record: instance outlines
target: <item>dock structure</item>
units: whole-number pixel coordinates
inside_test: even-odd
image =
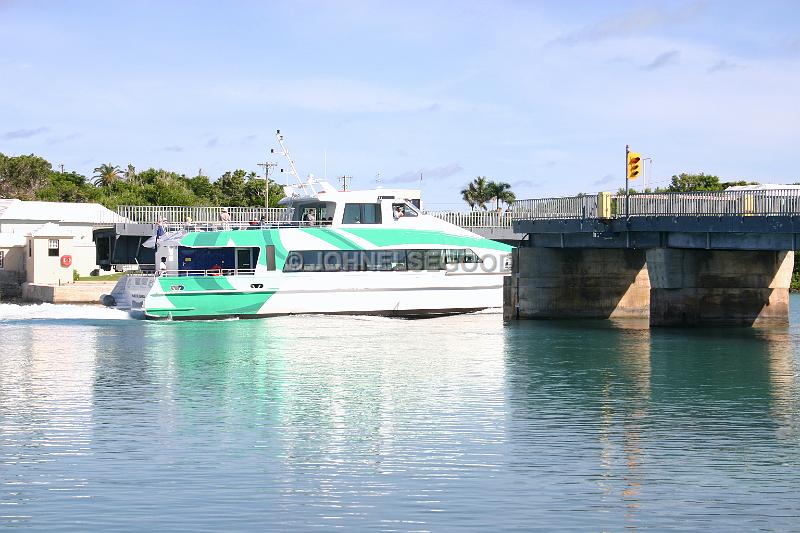
[[[651,326],[775,325],[788,323],[790,281],[800,232],[800,190],[771,190],[618,195],[606,194],[560,198],[521,200],[513,205],[513,232],[525,236],[514,255],[512,275],[506,281],[504,292],[504,314],[508,319],[601,318],[648,318]]]

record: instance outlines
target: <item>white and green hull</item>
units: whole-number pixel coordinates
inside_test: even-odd
[[[509,246],[466,232],[457,234],[440,231],[357,227],[353,228],[298,228],[188,233],[171,249],[159,249],[159,253],[178,253],[178,248],[236,248],[249,247],[260,251],[252,272],[241,274],[234,268],[217,276],[165,275],[137,280],[131,293],[131,310],[147,318],[193,319],[233,317],[253,317],[313,313],[339,313],[419,316],[466,312],[501,306],[503,277],[508,274]],[[444,250],[458,248],[470,249],[482,260],[476,264],[454,264],[438,270],[342,271],[284,271],[288,256],[293,252],[308,250],[327,252],[363,250],[415,250],[419,248]]]

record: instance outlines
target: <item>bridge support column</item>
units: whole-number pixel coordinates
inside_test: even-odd
[[[789,289],[795,252],[757,251],[724,251],[656,248],[647,251],[647,264],[650,280],[650,326],[761,325],[784,325],[788,323]]]
[[[514,250],[512,275],[507,280],[504,289],[504,316],[509,319],[518,318],[544,319],[555,318],[647,318],[649,310],[649,295],[650,287],[644,250],[601,249],[532,248],[523,247]]]

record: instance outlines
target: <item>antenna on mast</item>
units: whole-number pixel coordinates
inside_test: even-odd
[[[295,177],[299,189],[307,196],[312,196],[318,193],[317,192],[313,184],[315,181],[310,174],[307,181],[302,181],[296,169],[296,165],[284,143],[284,138],[280,131],[281,130],[276,130],[276,138],[282,149],[276,153],[276,149],[271,149],[269,153],[282,155],[286,158],[290,166],[289,173]],[[287,186],[289,185],[287,177]]]

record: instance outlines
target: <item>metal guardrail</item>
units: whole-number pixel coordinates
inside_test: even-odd
[[[178,277],[214,277],[234,275],[255,275],[256,269],[246,269],[226,268],[220,267],[220,268],[201,270],[166,270],[146,269],[142,268],[140,271],[126,273],[132,277],[159,277],[163,276]]]
[[[224,225],[228,228],[246,228],[259,225],[262,215],[269,224],[280,223],[282,228],[292,219],[292,210],[288,208],[216,207],[204,206],[134,206],[125,205],[117,207],[117,215],[127,222],[155,224],[165,219],[168,229],[219,229]],[[462,212],[446,211],[433,211],[424,213],[465,228],[510,228],[512,220],[511,212],[483,211]],[[326,225],[326,221],[317,221],[316,224],[298,223],[295,225]],[[220,218],[224,208],[230,220],[225,221]]]
[[[512,225],[512,219],[511,212],[485,211],[457,212],[447,211],[432,211],[425,214],[439,218],[452,224],[460,226],[464,228],[510,228]]]
[[[217,231],[240,230],[253,230],[283,228],[317,227],[326,226],[330,226],[333,222],[326,220],[320,221],[274,221],[230,222],[216,221],[199,223],[195,222],[182,222],[175,223],[167,222],[162,224],[166,232],[193,231]]]
[[[567,218],[598,218],[598,197],[593,195],[581,195],[570,197],[516,200],[512,205],[512,219]]]
[[[247,223],[260,220],[262,216],[269,222],[275,222],[291,220],[292,210],[287,208],[234,207],[190,206],[138,206],[122,205],[117,208],[118,215],[136,223],[157,223],[163,219],[172,224],[190,222],[205,224],[224,221],[221,217],[223,212],[227,212],[228,223]]]
[[[771,189],[765,190],[675,193],[642,193],[632,194],[627,197],[627,215],[631,217],[650,216],[800,216],[800,189]],[[599,196],[576,196],[572,197],[516,200],[512,207],[512,216],[513,220],[528,219],[570,219],[593,218],[620,218],[626,216],[626,195],[610,195],[610,210],[602,214],[599,209]]]

